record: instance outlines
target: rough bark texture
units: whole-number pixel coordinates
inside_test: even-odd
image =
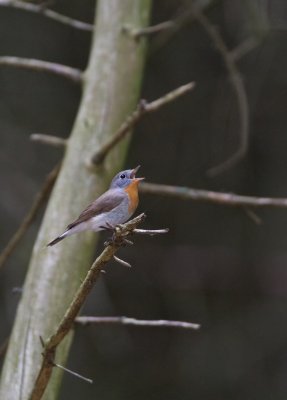
[[[144,55],[144,45],[142,41],[137,42],[122,32],[122,26],[127,23],[139,29],[147,24],[150,10],[150,0],[99,0],[96,12],[96,25],[89,63],[84,79],[83,97],[66,152],[62,168],[54,189],[34,247],[22,298],[20,302],[2,374],[0,390],[0,399],[25,400],[29,398],[41,363],[41,349],[40,337],[47,339],[63,315],[89,266],[94,251],[95,235],[88,233],[69,238],[53,248],[45,248],[46,244],[63,230],[95,196],[100,195],[106,188],[113,174],[120,168],[125,156],[127,141],[116,147],[107,158],[104,167],[100,167],[92,175],[87,167],[88,162],[95,151],[119,126],[135,106],[138,95],[142,74]],[[56,399],[62,373],[56,368],[49,386],[44,396],[45,399]],[[71,339],[70,334],[58,350],[56,361],[60,364],[65,364]]]

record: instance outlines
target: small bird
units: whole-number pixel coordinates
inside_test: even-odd
[[[50,242],[47,246],[52,246],[64,239],[66,237],[76,233],[89,230],[95,232],[114,227],[119,224],[126,222],[134,213],[138,205],[139,200],[138,195],[138,183],[145,178],[136,178],[135,176],[140,166],[135,168],[119,172],[113,179],[109,189],[92,203],[81,213],[77,219],[67,226],[67,229],[59,236]]]

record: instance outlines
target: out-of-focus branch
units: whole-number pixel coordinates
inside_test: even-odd
[[[117,317],[102,317],[84,316],[80,316],[76,318],[75,322],[82,325],[97,324],[104,325],[102,324],[115,325],[129,325],[139,327],[162,327],[175,328],[197,330],[200,328],[200,324],[192,323],[183,321],[165,320],[144,320],[122,316]]]
[[[30,12],[42,15],[48,18],[58,22],[69,26],[73,28],[89,32],[92,32],[93,28],[93,25],[88,23],[83,22],[58,13],[52,10],[46,8],[41,5],[33,4],[27,2],[15,0],[0,0],[0,7],[14,8],[29,12]]]
[[[135,125],[142,117],[148,113],[154,112],[158,110],[163,106],[175,100],[181,96],[191,91],[195,86],[195,82],[191,82],[187,84],[182,86],[181,86],[176,89],[153,101],[149,103],[142,99],[135,111],[131,114],[121,126],[111,139],[107,142],[96,152],[92,158],[92,163],[97,165],[103,162],[105,158],[112,148],[128,134]]]
[[[256,197],[239,195],[231,193],[224,193],[178,186],[165,185],[142,182],[140,186],[140,191],[143,193],[160,195],[178,198],[184,200],[192,200],[201,202],[205,202],[227,206],[239,206],[259,208],[260,207],[287,208],[287,198]]]
[[[49,338],[45,345],[43,353],[43,360],[30,400],[40,400],[51,377],[52,370],[54,366],[54,360],[57,348],[64,338],[72,328],[75,320],[88,295],[94,286],[102,270],[106,265],[114,256],[121,246],[125,244],[126,237],[136,229],[139,224],[145,219],[145,214],[141,214],[124,224],[117,227],[114,233],[113,238],[92,265],[65,314],[56,329],[54,334]]]
[[[81,84],[83,75],[81,71],[77,69],[64,65],[36,59],[25,58],[10,56],[0,56],[0,66],[6,66],[25,69],[33,70],[39,72],[44,72],[58,76],[63,77],[71,81],[76,84]]]
[[[187,1],[180,11],[174,18],[168,21],[162,22],[161,24],[155,25],[158,34],[151,45],[151,49],[150,53],[155,53],[161,48],[169,42],[174,35],[175,35],[193,20],[195,19],[193,14],[194,2]],[[214,0],[208,0],[200,3],[200,5],[197,1],[197,8],[202,11],[202,12],[210,7],[214,2]],[[144,37],[144,31],[138,30],[140,37]],[[150,28],[150,32],[146,31],[145,35],[153,34],[151,26]],[[137,32],[134,30],[135,34]]]
[[[243,210],[244,208],[245,213],[250,219],[251,220],[257,225],[261,225],[263,221],[262,220],[254,211],[255,210],[253,210],[248,207],[244,207]]]
[[[135,29],[131,26],[127,25],[123,27],[123,33],[127,33],[135,39],[140,39],[141,37],[148,36],[164,31],[168,30],[172,28],[176,25],[175,21],[169,20],[171,21],[165,21],[161,23],[144,28],[140,29]]]
[[[56,147],[60,147],[62,148],[66,146],[68,141],[69,140],[59,137],[50,135],[35,133],[30,135],[30,140],[36,142],[43,144],[52,146]]]
[[[134,233],[140,234],[143,234],[153,236],[159,234],[168,233],[169,231],[168,227],[163,229],[153,230],[140,229],[136,229],[135,228]]]
[[[259,42],[259,39],[254,37],[249,37],[243,41],[234,48],[231,50],[229,50],[229,58],[235,62],[239,60],[243,57],[248,53],[258,46]]]
[[[43,205],[52,189],[60,168],[60,165],[57,165],[47,176],[41,189],[36,195],[34,200],[30,209],[24,218],[18,229],[9,241],[6,246],[2,251],[0,255],[0,270],[8,258],[15,249],[18,244],[24,235],[35,218],[41,206]]]
[[[240,73],[234,61],[234,54],[230,53],[225,43],[218,30],[213,26],[205,15],[200,11],[194,8],[192,13],[205,30],[222,56],[232,84],[234,89],[238,104],[240,123],[240,144],[236,152],[228,159],[221,164],[208,170],[208,175],[213,176],[221,173],[235,164],[244,157],[248,148],[249,126],[249,111],[247,95],[245,89]]]
[[[202,26],[211,39],[222,56],[232,84],[237,99],[240,123],[240,143],[236,152],[228,159],[221,164],[208,170],[208,175],[213,176],[222,172],[235,164],[245,156],[248,148],[249,126],[249,112],[248,101],[243,81],[235,62],[258,45],[258,38],[251,37],[242,42],[234,50],[229,50],[219,32],[211,23],[207,17],[205,16],[200,8],[190,5],[180,15],[172,20],[163,22],[157,25],[151,26],[141,30],[137,30],[127,27],[124,29],[128,32],[136,39],[145,36],[165,31],[170,35],[174,34],[183,27],[186,23],[192,19],[197,20]]]

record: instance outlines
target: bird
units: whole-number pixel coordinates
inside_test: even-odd
[[[78,218],[68,225],[66,229],[63,233],[47,244],[47,246],[53,246],[67,237],[76,233],[87,231],[92,231],[97,232],[106,229],[111,229],[115,227],[119,224],[125,223],[134,213],[139,203],[138,190],[139,182],[146,178],[136,178],[136,174],[140,166],[140,165],[135,168],[122,171],[117,174],[112,180],[109,189],[88,206],[79,216]]]

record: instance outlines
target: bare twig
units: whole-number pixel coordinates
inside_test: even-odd
[[[240,73],[234,61],[234,54],[231,55],[218,30],[213,26],[205,15],[200,11],[193,8],[193,14],[194,16],[202,26],[211,39],[222,56],[237,98],[240,121],[240,144],[237,151],[228,159],[221,164],[208,170],[208,175],[213,176],[222,172],[234,165],[245,156],[248,147],[249,125],[249,111],[247,95],[245,89]]]
[[[126,120],[112,138],[101,147],[92,158],[92,163],[97,165],[103,162],[105,158],[111,149],[128,134],[135,125],[145,114],[157,111],[163,106],[175,100],[179,97],[189,92],[194,88],[195,84],[193,81],[187,84],[179,87],[156,100],[148,103],[142,99],[137,108]]]
[[[43,394],[46,387],[50,379],[54,364],[54,360],[57,348],[64,338],[72,328],[75,320],[86,298],[94,286],[102,270],[124,243],[125,239],[145,218],[145,214],[140,214],[140,215],[115,229],[114,236],[114,240],[110,242],[98,258],[93,263],[84,280],[81,284],[73,300],[52,336],[46,342],[43,354],[43,360],[30,400],[39,400]]]
[[[129,25],[125,25],[123,28],[123,32],[127,33],[132,36],[136,40],[144,36],[147,36],[155,34],[172,28],[176,25],[175,21],[169,20],[171,21],[165,21],[161,23],[155,25],[140,29],[135,29]]]
[[[52,10],[46,8],[41,5],[33,4],[27,2],[15,0],[0,0],[0,7],[7,7],[19,9],[25,11],[43,15],[43,16],[58,22],[69,26],[73,28],[89,32],[92,32],[94,26],[91,24],[80,21],[74,19],[58,13]]]
[[[168,233],[169,231],[168,227],[163,229],[152,230],[140,229],[136,229],[135,228],[134,233],[147,235],[154,236],[154,235]]]
[[[167,327],[187,329],[197,330],[200,328],[200,324],[192,323],[183,321],[165,320],[144,320],[126,317],[125,316],[113,317],[104,317],[82,316],[78,316],[75,321],[79,324],[83,325],[94,324],[99,324],[126,325],[130,325],[138,327]]]
[[[257,225],[261,225],[262,223],[262,219],[252,210],[248,207],[244,207],[244,210],[247,216]]]
[[[63,77],[71,81],[76,84],[82,84],[82,73],[80,70],[64,65],[36,59],[25,58],[9,56],[0,56],[0,66],[6,66],[25,69],[28,69],[40,72],[46,72],[58,76]]]
[[[259,208],[260,207],[287,208],[287,198],[278,198],[262,197],[246,196],[229,193],[224,193],[186,187],[157,184],[142,182],[140,186],[140,191],[144,193],[160,195],[178,198],[184,200],[191,200],[210,203],[227,206],[239,206]]]
[[[258,46],[259,42],[259,39],[254,37],[250,37],[246,39],[233,49],[229,51],[229,57],[235,62],[242,58],[243,57],[248,53]]]
[[[48,196],[53,186],[59,171],[61,165],[57,165],[47,176],[43,185],[41,189],[37,194],[29,211],[26,215],[18,229],[7,244],[3,250],[0,255],[0,270],[8,258],[14,250],[31,224],[35,218],[40,208],[43,204]]]
[[[13,294],[21,295],[23,292],[23,287],[13,287],[11,291],[12,291],[12,295]]]
[[[253,49],[258,45],[258,39],[251,37],[244,41],[234,49],[229,51],[220,34],[203,13],[199,7],[189,5],[185,11],[177,17],[172,20],[166,21],[160,24],[137,31],[130,28],[126,28],[132,36],[136,38],[158,32],[168,31],[171,36],[184,26],[188,22],[192,19],[197,20],[205,30],[222,56],[233,86],[237,100],[240,120],[240,144],[237,151],[231,157],[221,164],[208,170],[208,175],[213,176],[223,171],[232,166],[245,156],[248,147],[249,125],[249,112],[248,101],[244,85],[239,71],[235,63],[240,58]]]
[[[161,23],[161,29],[157,31],[159,33],[151,45],[151,49],[150,53],[155,53],[168,42],[169,42],[174,35],[195,19],[193,12],[194,2],[187,1],[178,11],[174,17],[174,18],[168,21]],[[214,2],[214,0],[206,0],[208,1],[197,2],[196,7],[203,12],[203,11],[208,9]]]
[[[93,380],[89,378],[84,377],[84,376],[61,365],[56,363],[54,363],[54,366],[59,368],[68,373],[74,376],[91,384],[93,384]]]
[[[115,261],[124,266],[130,268],[132,267],[131,264],[130,264],[127,262],[114,255],[113,257]]]
[[[47,145],[49,145],[57,147],[64,147],[67,145],[67,141],[69,140],[59,137],[50,135],[35,133],[30,135],[30,140],[36,142]]]

